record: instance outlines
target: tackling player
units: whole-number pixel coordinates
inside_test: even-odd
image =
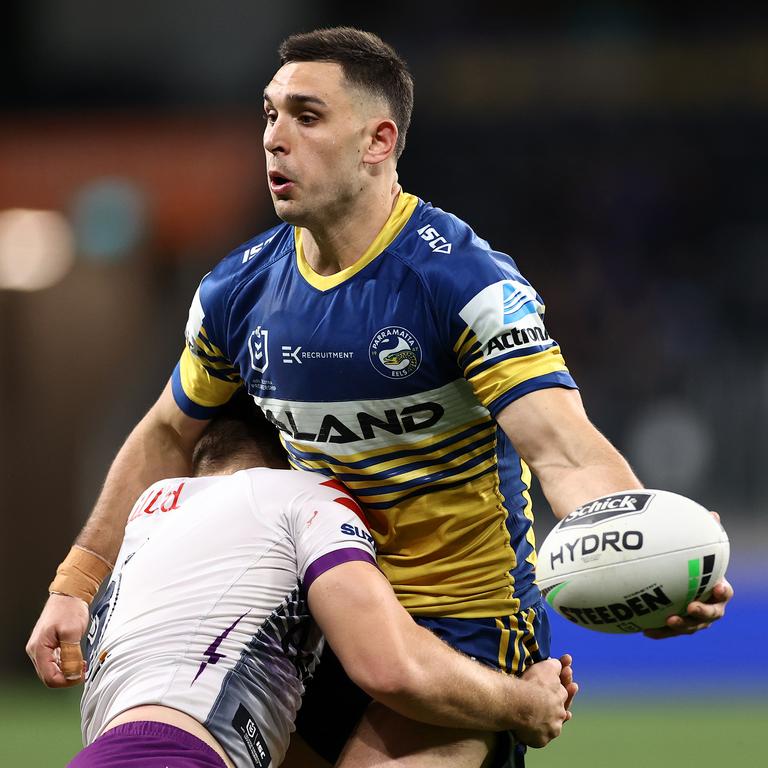
[[[358,506],[337,484],[313,473],[287,471],[285,456],[274,429],[262,418],[229,412],[213,421],[197,445],[193,461],[193,477],[162,480],[148,488],[134,505],[111,579],[94,611],[88,642],[88,673],[81,706],[85,749],[69,764],[74,768],[171,765],[198,766],[281,765],[305,682],[318,660],[322,638],[307,609],[332,644],[352,679],[371,695],[406,716],[459,728],[496,730],[513,729],[526,742],[540,747],[559,734],[574,692],[569,656],[537,665],[521,678],[497,674],[457,653],[415,623],[399,603],[375,563],[375,551]]]
[[[549,632],[534,575],[535,555],[529,487],[534,472],[555,514],[560,517],[592,498],[641,485],[625,461],[589,421],[559,348],[544,326],[544,303],[508,256],[494,250],[462,221],[401,190],[396,162],[404,147],[413,101],[413,80],[396,52],[374,35],[345,27],[293,36],[280,46],[281,66],[264,92],[266,173],[276,212],[284,223],[238,247],[204,278],[191,306],[186,332],[187,347],[166,389],[120,450],[92,515],[77,542],[108,561],[117,553],[131,499],[158,477],[187,474],[191,448],[210,416],[243,386],[281,432],[293,466],[339,477],[365,505],[383,569],[402,605],[422,623],[459,649],[491,665],[516,674],[548,654]],[[372,759],[405,761],[385,754],[394,742],[411,745],[413,765],[440,764],[456,738],[449,732],[415,724],[386,712],[371,725],[381,738],[359,739],[360,760]],[[80,637],[84,630],[62,596],[52,595],[30,640],[29,651]],[[687,616],[670,618],[665,633],[694,632],[722,616],[732,590],[725,581],[716,587],[712,604],[692,603]],[[480,733],[475,740],[462,738],[466,759],[453,765],[480,766],[492,745]],[[494,172],[495,148],[478,138],[478,176]],[[52,591],[67,594],[68,559]]]

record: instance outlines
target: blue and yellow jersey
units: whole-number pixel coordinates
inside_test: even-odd
[[[283,223],[235,250],[203,279],[193,301],[186,330],[187,347],[172,377],[176,403],[190,416],[207,419],[243,385],[281,433],[292,466],[336,476],[364,503],[381,564],[403,605],[412,613],[428,616],[469,617],[508,616],[530,606],[539,596],[534,581],[535,551],[529,470],[493,418],[507,405],[527,393],[546,387],[575,387],[558,347],[545,330],[543,301],[507,256],[494,250],[462,221],[403,192],[383,230],[356,264],[332,276],[318,276],[304,260],[301,230]]]

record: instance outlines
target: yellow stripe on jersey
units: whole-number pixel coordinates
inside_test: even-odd
[[[509,671],[513,673],[519,672],[521,649],[521,645],[522,633],[519,627],[517,615],[509,616],[510,629],[513,634],[513,652],[512,659],[509,666]]]
[[[531,608],[526,612],[525,619],[525,627],[526,627],[524,643],[529,656],[529,657],[533,657],[539,652],[539,646],[536,640],[533,623],[535,616],[535,612],[533,608]],[[529,666],[527,663],[525,667]]]
[[[490,472],[458,487],[439,490],[400,502],[396,521],[387,510],[366,509],[378,550],[378,564],[392,585],[402,605],[414,615],[477,618],[492,616],[505,616],[520,610],[520,600],[514,596],[514,579],[510,571],[517,565],[506,524],[507,512],[499,497],[497,472]]]
[[[367,266],[391,244],[411,217],[418,204],[418,198],[405,192],[401,192],[386,223],[363,255],[351,266],[333,275],[320,275],[315,272],[306,260],[303,248],[303,230],[299,228],[294,228],[295,248],[298,268],[301,274],[308,283],[319,290],[328,290],[337,286],[352,277]]]
[[[469,326],[467,326],[454,346],[453,350],[457,360],[461,365],[461,360],[477,345],[479,353],[479,342],[476,335]]]
[[[471,332],[471,327],[467,326],[462,333],[453,348],[453,352],[455,353],[458,358],[459,355],[459,351],[466,341],[468,336]]]
[[[499,669],[505,671],[509,671],[506,662],[506,658],[508,650],[510,637],[510,631],[499,617],[495,619],[497,628],[500,630],[500,640],[498,657]]]
[[[346,463],[353,463],[381,457],[381,462],[374,465],[377,471],[388,468],[417,461],[419,457],[408,456],[403,458],[388,460],[388,456],[395,452],[419,450],[449,440],[457,435],[482,423],[487,422],[489,430],[495,429],[495,423],[488,415],[462,424],[448,431],[432,435],[420,441],[405,444],[391,445],[369,451],[339,455],[339,460],[345,462],[345,464],[334,462],[333,457],[329,456],[323,451],[298,441],[287,441],[297,450],[303,453],[323,456],[318,461],[296,457],[301,461],[313,468],[329,468],[335,472],[342,473],[356,471],[347,467]],[[480,429],[472,439],[478,439],[484,433]],[[458,442],[453,445],[443,448],[444,452],[449,452]],[[372,470],[370,466],[360,473],[370,473]],[[424,454],[425,458],[430,454]]]
[[[537,563],[536,544],[535,535],[533,526],[534,520],[532,499],[530,495],[531,479],[531,471],[528,465],[520,458],[521,474],[521,480],[527,488],[521,493],[526,503],[522,513],[532,522],[526,534],[526,539],[533,550],[525,560],[535,568]]]
[[[368,487],[372,488],[407,482],[412,479],[429,475],[440,470],[459,466],[466,461],[484,451],[492,450],[494,444],[491,438],[495,430],[495,423],[489,421],[487,427],[460,440],[450,443],[437,451],[415,455],[410,454],[397,458],[383,461],[365,466],[352,468],[339,465],[333,462],[307,460],[302,458],[296,458],[305,468],[316,469],[330,468],[352,488],[357,481],[347,475],[360,476],[360,487]],[[476,442],[482,442],[482,444],[449,460],[444,459],[450,454]],[[372,479],[371,475],[381,474],[387,472],[387,477],[379,479]],[[408,467],[416,463],[420,466],[409,471]],[[395,472],[399,468],[403,469],[401,473]],[[400,445],[393,451],[398,453]]]
[[[464,366],[464,360],[469,356],[474,358],[481,353],[479,341],[474,333],[471,333],[457,351],[456,356],[456,360],[460,366]],[[465,367],[468,368],[473,364],[471,363]],[[482,357],[480,357],[479,362],[482,362]]]
[[[194,340],[197,347],[203,351],[207,355],[213,357],[219,357],[224,359],[224,362],[219,364],[223,367],[230,365],[226,361],[226,357],[222,351],[208,339],[206,331],[204,327],[201,327],[197,337]]]
[[[484,471],[491,470],[497,463],[495,454],[485,460],[441,480],[431,480],[395,491],[388,493],[373,493],[376,486],[370,483],[351,481],[345,483],[359,500],[364,504],[387,503],[395,503],[411,494],[420,488],[426,488],[433,489],[471,478]],[[422,471],[417,471],[407,476],[399,476],[395,479],[389,481],[389,485],[405,482],[409,479],[426,477]],[[437,469],[457,467],[463,464],[462,459],[442,466]],[[492,450],[491,446],[485,446],[481,449],[476,449],[468,459],[485,451]]]
[[[530,355],[504,359],[492,367],[473,376],[468,378],[479,401],[486,407],[499,397],[517,385],[536,377],[559,371],[568,372],[558,346],[554,346],[549,349]],[[475,367],[478,361],[471,364],[468,368]]]
[[[225,380],[211,375],[205,366],[216,368],[217,364],[209,363],[205,364],[200,358],[192,354],[188,347],[185,347],[180,359],[180,374],[182,387],[187,397],[195,403],[204,407],[216,407],[228,402],[235,390],[239,388],[242,383],[239,377],[232,376]],[[223,367],[231,367],[224,364]]]

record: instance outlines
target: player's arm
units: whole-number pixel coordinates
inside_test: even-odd
[[[510,403],[497,416],[497,420],[519,454],[534,472],[555,515],[561,519],[582,504],[600,496],[618,491],[641,488],[641,484],[624,458],[587,418],[578,390],[559,387],[550,387],[531,392]]]
[[[577,390],[552,387],[531,392],[505,406],[497,416],[497,420],[519,454],[528,464],[539,480],[543,491],[557,517],[562,518],[582,504],[600,496],[619,491],[642,487],[626,461],[604,436],[590,423]],[[697,601],[690,604],[686,616],[670,616],[665,628],[646,632],[649,637],[660,638],[692,633],[705,628],[724,615],[726,605],[733,595],[732,586],[724,579],[716,585],[708,602]]]
[[[416,624],[398,602],[386,578],[370,562],[354,561],[339,565],[325,572],[312,582],[308,594],[310,610],[351,679],[371,696],[406,717],[440,726],[489,731],[513,730],[520,740],[532,746],[542,746],[558,735],[569,714],[566,709],[578,687],[573,683],[569,658],[564,666],[558,660],[549,660],[533,666],[533,675],[517,678],[494,671],[456,652],[428,631]]]
[[[135,500],[146,487],[164,477],[188,476],[193,448],[208,421],[189,417],[176,404],[169,383],[157,401],[129,435],[116,457],[107,475],[102,491],[92,512],[67,559],[61,564],[51,588],[51,594],[31,635],[26,649],[42,681],[50,687],[61,687],[82,682],[82,659],[78,645],[88,626],[88,606],[102,580],[109,572],[122,542],[127,517]],[[72,653],[72,667],[66,666],[67,678],[57,662],[60,649],[64,652],[64,663]]]

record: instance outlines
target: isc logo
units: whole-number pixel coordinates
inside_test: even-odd
[[[434,252],[451,254],[452,245],[431,226],[426,225],[418,230],[418,233],[422,239],[426,241]]]
[[[266,240],[244,251],[241,264],[245,264],[249,261],[255,256],[267,245],[274,239],[275,234]]]

